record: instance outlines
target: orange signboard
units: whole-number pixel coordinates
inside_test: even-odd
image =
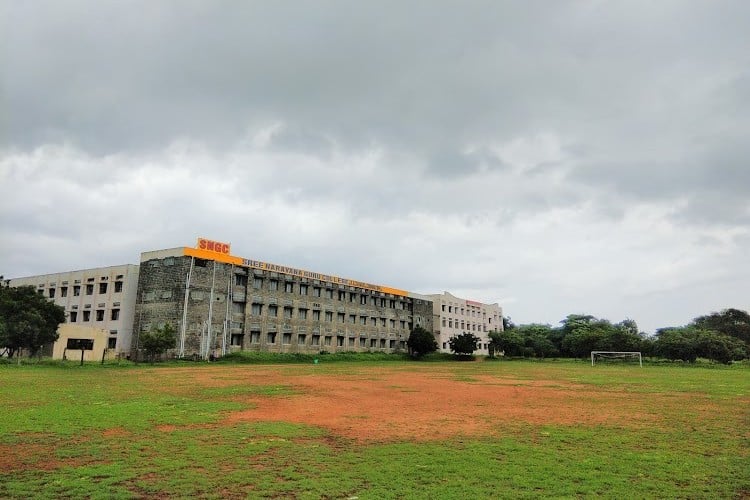
[[[222,242],[215,241],[202,238],[198,238],[196,248],[202,250],[211,251],[227,255],[230,255],[230,244]]]

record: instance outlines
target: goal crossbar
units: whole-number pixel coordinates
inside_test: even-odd
[[[599,355],[598,356],[610,358],[623,358],[628,356],[633,357],[637,356],[639,361],[639,366],[642,367],[642,357],[641,352],[637,351],[591,351],[591,363],[594,367],[595,360],[595,356]]]

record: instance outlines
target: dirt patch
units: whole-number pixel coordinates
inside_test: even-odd
[[[264,385],[289,384],[298,394],[286,396],[248,396],[246,401],[255,407],[227,415],[226,424],[247,421],[281,421],[312,425],[324,428],[336,435],[362,442],[375,442],[399,440],[436,440],[454,436],[500,435],[503,427],[512,424],[568,424],[637,426],[645,420],[652,421],[654,417],[638,409],[635,395],[610,391],[598,393],[583,385],[557,381],[536,381],[507,379],[483,375],[462,380],[454,373],[429,370],[403,372],[386,368],[369,368],[360,375],[306,374],[291,378],[279,370],[264,370],[262,380]]]

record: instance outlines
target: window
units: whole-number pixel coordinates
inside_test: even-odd
[[[246,286],[247,284],[247,276],[239,274],[235,274],[234,277],[234,284],[237,286]]]
[[[395,329],[396,325],[396,320],[394,319],[390,319],[389,324],[390,324],[390,328]]]
[[[287,345],[291,344],[291,333],[283,333],[282,338],[282,344]]]
[[[346,292],[342,291],[339,291],[338,294],[338,300],[341,301],[345,301],[346,299]]]
[[[356,323],[356,315],[352,314],[350,315],[349,316],[349,323],[354,324]]]
[[[335,344],[339,347],[343,347],[344,345],[344,337],[342,336],[337,336],[337,344]]]
[[[367,304],[367,299],[369,298],[365,295],[361,295],[360,298],[360,304],[365,305]]]
[[[108,283],[104,282],[105,283],[99,283],[99,294],[106,294],[107,292],[107,287]]]
[[[60,292],[61,292],[60,295],[62,297],[67,297],[67,292],[68,288],[66,287],[61,287]]]
[[[268,308],[268,316],[271,317],[277,317],[278,313],[278,306],[276,305],[269,305]]]
[[[262,278],[258,277],[254,277],[253,282],[253,288],[256,289],[260,289],[262,288],[263,280]]]
[[[262,310],[263,304],[253,303],[251,307],[251,314],[254,316],[259,316],[262,314]]]
[[[443,304],[442,306],[441,304],[441,308],[442,312],[445,312],[446,308],[447,307]]]
[[[380,303],[380,307],[386,307],[386,299],[382,298],[381,297]]]
[[[312,338],[311,345],[316,346],[320,345],[320,335],[313,335]]]
[[[325,336],[324,339],[324,345],[327,346],[331,346],[332,344],[332,336]]]
[[[274,291],[278,290],[278,280],[272,279],[270,280],[269,281],[269,289],[270,291]]]
[[[315,321],[320,321],[320,311],[318,310],[313,310],[312,315],[312,319]]]
[[[93,295],[94,284],[89,284],[87,285],[86,286],[86,295]]]
[[[69,322],[76,322],[77,320],[77,315],[78,315],[77,311],[71,311],[70,313]]]
[[[385,348],[386,346],[386,340],[384,339],[380,339],[380,348]]]
[[[349,295],[349,302],[353,302],[352,303],[356,302],[357,295],[354,293],[350,292]]]
[[[333,313],[330,311],[326,311],[325,314],[325,321],[328,322],[332,322],[333,320]]]
[[[345,321],[345,314],[343,313],[338,313],[337,315],[337,319],[339,323],[344,323]]]
[[[351,337],[348,340],[348,347],[354,347],[355,345],[355,338]]]
[[[122,292],[123,284],[123,282],[121,281],[116,281],[114,284],[114,291],[115,293],[119,293]]]
[[[446,325],[446,318],[442,318],[442,326],[445,327]]]
[[[81,289],[80,285],[75,285],[73,291],[74,296],[80,296],[80,289]]]
[[[250,342],[253,344],[258,344],[260,341],[260,332],[258,331],[252,331],[250,335]]]
[[[288,293],[293,293],[294,287],[294,283],[292,282],[285,282],[285,292]]]
[[[298,318],[301,320],[306,320],[307,318],[307,309],[303,309],[302,308],[298,309]]]
[[[400,328],[402,329],[406,329],[406,322],[405,320],[401,320],[400,323]]]
[[[244,308],[242,303],[237,302],[233,302],[232,305],[232,313],[235,314],[243,314],[244,312]]]
[[[314,287],[313,290],[313,296],[316,297],[321,297],[321,288],[319,287]]]
[[[297,344],[301,345],[305,345],[306,341],[306,334],[298,334],[297,337]]]
[[[110,349],[116,349],[117,339],[116,337],[110,337],[108,340],[108,344],[107,348]]]
[[[325,292],[325,298],[332,299],[333,297],[333,290],[331,289],[326,289]]]
[[[242,346],[243,342],[243,339],[244,335],[240,334],[232,334],[230,340],[230,345],[235,346]]]
[[[396,341],[392,339],[392,340],[389,341],[389,348],[394,350]]]
[[[451,313],[452,311],[452,306],[449,305],[448,308],[448,312]]]
[[[366,346],[366,338],[362,337],[360,337],[359,340],[359,345],[361,348],[365,348]]]
[[[377,318],[373,317],[371,317],[370,320],[371,326],[376,326],[377,322]]]
[[[292,317],[293,312],[293,308],[291,307],[284,307],[283,312],[283,318],[286,319],[291,319]]]
[[[119,309],[112,309],[111,312],[111,320],[115,321],[119,319],[119,315],[120,311]]]
[[[362,325],[366,325],[367,319],[367,317],[365,316],[360,316],[360,324]]]
[[[90,321],[90,311],[83,311],[83,321],[86,322]]]
[[[299,291],[300,295],[307,295],[308,293],[308,285],[306,284],[300,284],[299,287]]]
[[[381,327],[385,327],[386,325],[386,318],[381,318]]]
[[[275,344],[276,342],[276,333],[274,332],[271,332],[267,333],[267,343],[270,344]]]
[[[377,339],[370,339],[370,347],[372,348],[376,348],[377,346]]]
[[[389,300],[389,308],[394,309],[396,306],[396,301],[394,300]]]
[[[99,310],[96,310],[96,321],[103,321],[104,319],[104,313],[105,311],[101,309],[97,309]]]
[[[49,294],[49,298],[54,298],[55,296],[55,288],[50,288],[48,292]]]

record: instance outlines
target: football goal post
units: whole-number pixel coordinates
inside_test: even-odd
[[[599,359],[633,359],[637,358],[639,362],[639,366],[642,367],[642,357],[641,352],[631,352],[609,351],[591,351],[591,363],[593,367],[596,360]]]

